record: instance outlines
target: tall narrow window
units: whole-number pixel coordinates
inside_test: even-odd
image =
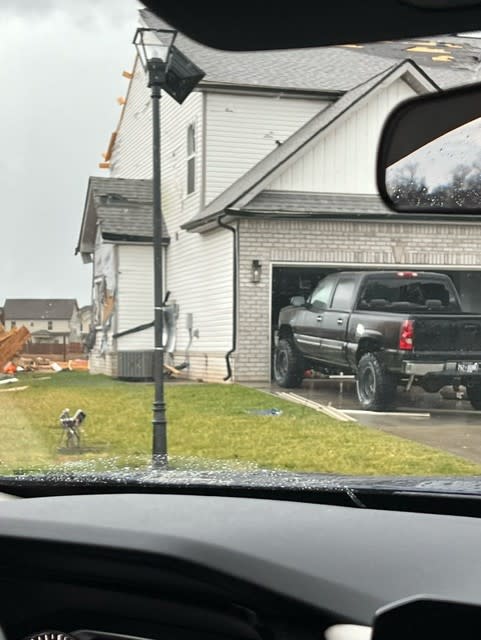
[[[53,321],[49,320],[48,323],[48,330],[53,330]]]
[[[189,124],[187,131],[187,194],[192,194],[195,190],[195,163],[196,149],[195,128],[195,124]]]

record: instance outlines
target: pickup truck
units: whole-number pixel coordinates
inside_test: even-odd
[[[462,311],[459,295],[449,277],[440,273],[405,271],[353,271],[332,274],[321,280],[307,300],[300,296],[292,298],[289,305],[281,310],[273,362],[274,378],[279,386],[291,388],[301,386],[306,370],[312,369],[329,374],[355,374],[357,395],[363,409],[377,411],[389,410],[395,406],[398,386],[403,386],[408,390],[414,385],[418,385],[428,392],[438,392],[444,385],[465,386],[469,400],[476,410],[481,410],[481,316]]]

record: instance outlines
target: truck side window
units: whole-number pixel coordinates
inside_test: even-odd
[[[354,279],[350,278],[341,278],[336,288],[332,301],[331,308],[338,311],[350,311],[353,305],[353,299],[356,283]]]
[[[327,279],[320,282],[309,298],[309,303],[314,307],[320,309],[325,309],[328,307],[334,285],[335,281],[331,279]]]

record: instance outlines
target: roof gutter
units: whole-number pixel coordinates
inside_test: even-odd
[[[236,228],[223,222],[223,220],[228,214],[224,213],[217,217],[217,222],[218,226],[231,231],[233,235],[233,305],[232,328],[232,345],[230,350],[225,354],[225,358],[227,370],[227,374],[222,380],[227,381],[232,378],[232,368],[230,360],[232,354],[236,351],[237,343],[237,309],[238,305],[237,286],[238,256],[238,238]]]

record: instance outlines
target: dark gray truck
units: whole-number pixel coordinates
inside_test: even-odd
[[[321,281],[306,301],[301,297],[291,298],[291,304],[281,310],[274,356],[274,377],[279,386],[291,388],[301,386],[306,370],[313,369],[328,374],[355,374],[358,399],[364,409],[377,411],[388,410],[395,406],[398,386],[403,385],[409,390],[412,385],[418,385],[428,392],[438,392],[444,385],[465,386],[469,400],[475,409],[481,409],[481,316],[462,311],[459,295],[449,277],[439,273],[404,271],[378,271],[374,272],[343,272],[330,275]]]

